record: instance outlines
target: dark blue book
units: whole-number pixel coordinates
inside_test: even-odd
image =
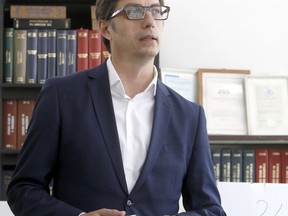
[[[255,163],[255,159],[256,155],[255,154],[255,150],[253,149],[246,149],[244,150],[243,151],[243,182],[248,182],[252,183],[255,182],[256,178]]]
[[[39,29],[38,32],[38,61],[37,65],[38,75],[38,79],[37,79],[39,84],[44,84],[47,78],[47,56],[48,50],[47,52],[48,45],[47,43],[48,33],[47,29]]]
[[[4,40],[3,47],[4,51],[3,68],[3,81],[6,83],[12,83],[13,75],[13,30],[14,32],[13,28],[4,28],[4,35],[3,33]]]
[[[56,75],[57,56],[56,51],[57,53],[56,46],[56,29],[48,29],[47,47],[47,52],[48,56],[47,57],[47,79],[50,78],[55,77]]]
[[[56,76],[65,76],[66,74],[67,62],[66,64],[67,56],[66,58],[67,46],[67,30],[57,30],[57,63]]]
[[[221,181],[224,182],[230,182],[231,180],[231,150],[229,149],[222,149],[221,152]]]
[[[221,150],[219,149],[213,149],[212,148],[211,153],[213,164],[214,170],[216,181],[220,181],[221,177],[220,174],[221,176],[221,168],[220,170],[221,164]]]
[[[6,195],[8,186],[12,179],[13,173],[15,171],[11,170],[6,170],[6,169],[2,171],[2,188],[1,192],[2,190],[1,200],[5,200],[7,199]]]
[[[67,30],[67,52],[66,58],[67,68],[66,75],[68,75],[76,72],[76,67],[77,43],[77,30]]]
[[[37,83],[37,58],[38,44],[37,39],[38,41],[38,30],[36,29],[28,29],[27,32],[27,47],[26,66],[26,82],[32,84],[30,83],[34,84]]]
[[[234,149],[232,150],[231,151],[231,169],[232,167],[231,174],[231,181],[234,182],[242,182],[243,177],[243,151],[240,149]]]

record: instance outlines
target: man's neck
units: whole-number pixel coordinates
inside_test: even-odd
[[[128,96],[132,98],[139,93],[145,90],[149,84],[150,84],[153,79],[154,75],[154,59],[150,59],[152,60],[146,62],[126,61],[127,62],[121,61],[117,61],[117,59],[111,59],[113,65],[115,68],[120,78],[125,90],[125,92]]]

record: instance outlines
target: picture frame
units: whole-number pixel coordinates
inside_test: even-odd
[[[246,109],[245,102],[244,81],[244,77],[250,74],[250,70],[219,69],[202,69],[200,68],[197,73],[198,74],[199,92],[199,102],[203,107],[205,111],[207,122],[207,130],[209,135],[247,135],[247,130]]]
[[[161,68],[161,81],[166,85],[174,90],[186,99],[192,102],[198,102],[198,95],[197,91],[198,87],[197,82],[197,70],[180,69],[170,68]]]
[[[288,76],[275,76],[251,75],[246,77],[245,78],[246,104],[247,115],[248,131],[248,135],[288,135]]]

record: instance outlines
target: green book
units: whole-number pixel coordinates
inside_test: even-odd
[[[13,40],[14,49],[13,52],[13,66],[14,70],[13,79],[13,83],[26,83],[26,66],[27,46],[27,30],[23,29],[25,30],[14,29]]]
[[[13,28],[5,28],[4,31],[4,45],[3,43],[4,49],[4,58],[3,63],[4,61],[3,68],[3,82],[6,83],[12,83],[13,71]]]

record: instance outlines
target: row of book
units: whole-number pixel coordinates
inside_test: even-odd
[[[212,158],[214,166],[214,170],[217,181],[228,182],[247,182],[270,183],[288,183],[288,149],[222,149],[212,149]]]
[[[16,83],[43,84],[47,78],[58,76],[63,76],[86,69],[95,67],[102,63],[105,59],[109,57],[109,53],[106,49],[102,42],[100,34],[97,30],[83,29],[68,30],[62,29],[23,29],[5,28],[4,37],[4,75],[3,79],[5,83]]]
[[[2,137],[2,150],[20,150],[23,145],[26,136],[27,130],[32,114],[35,104],[35,99],[3,99],[3,114]]]

